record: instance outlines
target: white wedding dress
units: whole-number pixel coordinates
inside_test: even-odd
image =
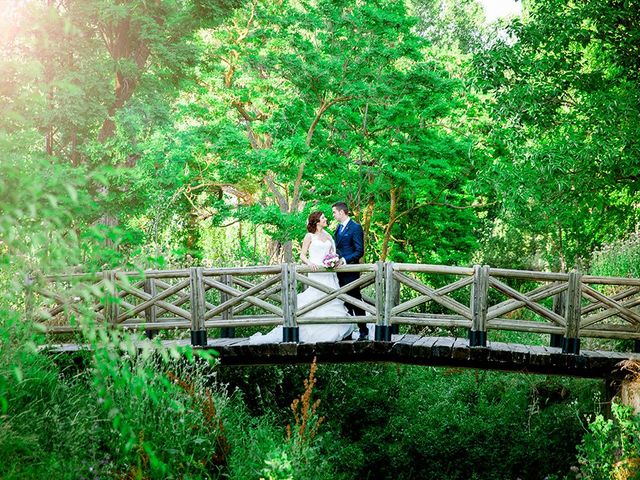
[[[307,343],[332,342],[339,341],[350,336],[355,329],[355,324],[305,324],[299,326],[299,341]],[[337,298],[319,306],[303,315],[302,318],[325,317],[345,317],[349,315],[343,301]],[[322,265],[324,257],[331,251],[335,251],[335,244],[333,239],[330,235],[328,240],[321,240],[316,234],[312,234],[312,239],[309,247],[308,258],[313,264]],[[283,340],[283,326],[278,326],[266,334],[256,333],[249,338],[251,344],[277,343]],[[339,289],[339,284],[336,273],[332,272],[314,273],[308,273],[308,278],[333,289]],[[309,286],[305,291],[297,295],[297,304],[299,309],[325,296],[324,292]]]

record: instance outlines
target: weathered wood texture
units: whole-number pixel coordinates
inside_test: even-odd
[[[583,351],[577,355],[562,354],[560,348],[521,345],[489,341],[486,347],[469,347],[467,338],[441,337],[426,337],[394,334],[391,342],[368,341],[362,342],[348,341],[325,343],[281,343],[253,345],[245,338],[234,338],[210,339],[203,348],[218,351],[221,365],[249,365],[311,363],[314,358],[321,363],[386,362],[420,365],[441,366],[510,371],[526,373],[549,374],[596,378],[610,378],[618,372],[617,364],[628,359],[640,360],[640,354],[596,351]],[[52,353],[72,353],[86,348],[81,345],[50,345],[47,350]],[[184,344],[184,341],[164,341],[165,345]]]
[[[224,268],[200,268],[138,272],[105,271],[100,273],[47,276],[29,281],[25,288],[29,315],[42,321],[50,334],[80,331],[78,320],[91,313],[97,324],[116,328],[155,331],[168,328],[197,329],[282,325],[295,329],[300,323],[344,323],[348,318],[311,318],[305,315],[335,299],[358,305],[366,312],[366,320],[388,331],[398,331],[398,325],[468,329],[484,342],[494,330],[507,330],[557,336],[570,341],[579,350],[580,338],[589,337],[640,340],[640,279],[586,276],[577,271],[566,273],[538,272],[490,268],[486,266],[465,267],[379,262],[341,267],[338,271],[361,272],[360,277],[351,284],[333,289],[307,276],[312,268],[293,264]],[[312,304],[299,307],[296,301],[298,292],[305,288],[315,288],[323,295]],[[365,289],[363,300],[355,299],[346,292],[355,287]],[[561,296],[564,300],[560,310],[557,301]]]

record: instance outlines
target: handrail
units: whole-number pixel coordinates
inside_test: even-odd
[[[78,314],[87,307],[110,328],[145,329],[148,335],[165,328],[190,328],[194,346],[207,344],[207,328],[222,328],[223,335],[233,335],[236,326],[284,325],[283,341],[298,341],[299,324],[344,322],[346,318],[297,318],[335,299],[354,304],[363,309],[376,325],[376,340],[389,340],[400,324],[468,329],[470,346],[486,347],[488,331],[510,330],[552,335],[564,353],[580,353],[580,337],[623,338],[635,340],[636,351],[640,347],[640,279],[583,275],[576,270],[565,273],[507,269],[484,266],[465,267],[441,265],[378,262],[342,266],[335,269],[320,268],[291,264],[134,271],[113,270],[94,273],[78,273],[41,276],[39,287],[30,280],[25,288],[25,302],[28,318],[35,318],[35,296],[54,304],[41,317],[50,333],[64,333],[80,330],[80,326],[68,324],[70,314]],[[307,274],[331,271],[362,274],[357,280],[336,290],[314,280]],[[310,305],[298,306],[296,301],[299,288],[316,288],[322,294]],[[352,289],[368,288],[366,301],[353,297]],[[442,275],[443,281],[434,286],[429,283],[435,275]],[[54,290],[57,283],[69,290],[61,292]],[[518,317],[517,312],[529,312]]]

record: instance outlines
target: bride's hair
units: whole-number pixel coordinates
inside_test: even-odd
[[[307,222],[307,231],[311,233],[316,233],[317,228],[317,224],[318,224],[323,214],[323,212],[319,211],[313,211],[309,216]]]

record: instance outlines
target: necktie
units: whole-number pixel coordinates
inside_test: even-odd
[[[338,229],[337,234],[340,235],[342,231],[343,227],[343,226],[341,223],[338,227]]]

